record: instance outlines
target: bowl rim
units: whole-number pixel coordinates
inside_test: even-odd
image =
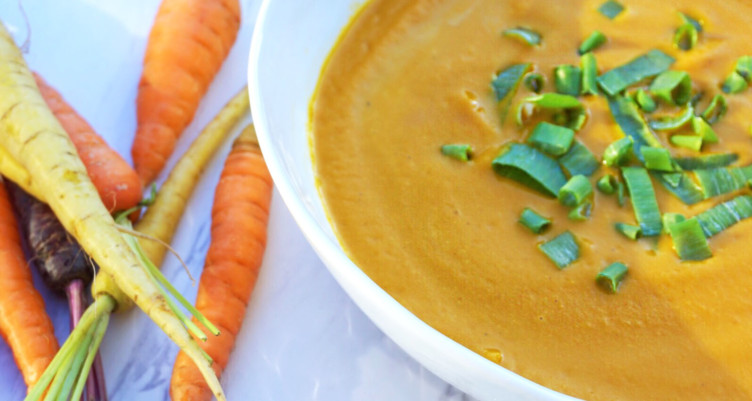
[[[481,399],[520,400],[575,401],[573,397],[554,391],[501,366],[468,349],[427,324],[409,311],[379,286],[349,259],[338,243],[331,239],[318,224],[296,192],[282,162],[282,156],[273,145],[271,129],[264,101],[264,93],[259,70],[270,10],[277,1],[263,0],[254,27],[248,63],[248,86],[252,116],[261,149],[277,190],[288,209],[309,243],[340,286],[377,327],[409,355],[434,374],[466,393]],[[486,385],[479,389],[472,386],[478,381],[469,378],[480,378]],[[465,369],[460,376],[455,376],[457,365]],[[360,8],[352,8],[351,15],[355,15]],[[382,319],[386,316],[390,317],[388,326]],[[304,135],[310,139],[310,127]],[[317,190],[317,200],[321,203],[320,194]],[[320,74],[322,66],[317,66]],[[497,392],[506,391],[506,395]],[[361,1],[361,6],[368,1]],[[310,97],[305,104],[310,104]]]

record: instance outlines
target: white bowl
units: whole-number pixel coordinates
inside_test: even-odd
[[[315,186],[309,143],[309,106],[324,62],[341,32],[362,4],[361,0],[265,0],[256,23],[251,49],[249,68],[249,84],[254,120],[262,150],[278,190],[304,234],[337,281],[354,301],[377,326],[410,355],[434,373],[466,393],[483,400],[543,400],[554,401],[575,399],[541,386],[495,364],[462,346],[427,325],[403,307],[365,275],[344,253],[331,229]]]

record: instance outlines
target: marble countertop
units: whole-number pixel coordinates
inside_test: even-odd
[[[304,238],[276,192],[271,209],[268,244],[262,269],[235,350],[222,381],[229,400],[366,400],[454,401],[471,399],[421,367],[372,324],[336,283]],[[63,95],[127,160],[135,124],[135,95],[146,37],[159,1],[141,0],[135,3],[128,0],[40,0],[23,2],[32,32],[27,62]],[[170,375],[177,348],[141,311],[132,310],[113,317],[102,347],[110,400],[167,400]],[[228,98],[244,85],[251,35],[260,0],[243,1],[243,24],[234,48],[198,111],[195,119],[177,145],[179,155]],[[209,239],[209,207],[222,162],[229,148],[229,140],[202,177],[172,245],[184,258],[193,275],[199,277]],[[0,400],[20,400],[27,392],[6,344],[0,339]],[[36,277],[61,342],[69,331],[66,301],[46,290]],[[15,0],[0,3],[0,17],[20,44],[29,34]],[[195,297],[196,289],[173,256],[162,266],[166,276],[191,300]]]

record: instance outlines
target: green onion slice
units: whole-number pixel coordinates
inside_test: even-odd
[[[712,256],[712,252],[698,220],[694,217],[671,224],[668,228],[669,233],[673,240],[673,245],[682,261],[698,261],[706,259]]]
[[[678,213],[673,213],[669,212],[663,214],[662,218],[663,226],[663,231],[668,234],[668,227],[673,224],[679,222],[686,220],[684,216]]]
[[[581,55],[581,68],[582,74],[581,95],[598,95],[597,72],[597,62],[594,55],[589,52]]]
[[[544,76],[538,73],[533,72],[525,75],[523,81],[526,88],[535,93],[540,93],[543,89],[545,82]]]
[[[504,36],[513,38],[523,42],[531,46],[537,46],[541,44],[542,39],[541,35],[537,32],[531,29],[523,27],[516,27],[518,28],[513,28],[503,31]]]
[[[742,195],[718,205],[697,215],[696,218],[700,225],[705,236],[709,238],[745,219],[752,217],[752,196],[748,195]]]
[[[595,30],[583,41],[578,50],[578,55],[583,55],[596,49],[606,43],[607,38],[601,31]]]
[[[668,172],[672,172],[676,170],[676,166],[674,164],[669,151],[664,148],[647,147],[646,146],[641,148],[641,152],[644,160],[645,167],[649,170]]]
[[[492,162],[493,170],[501,176],[509,178],[551,197],[556,197],[567,180],[557,162],[536,149],[525,144],[512,144],[503,149],[501,153]]]
[[[631,154],[633,147],[633,141],[631,137],[626,136],[608,145],[604,151],[603,158],[604,163],[608,166],[620,166],[627,163]]]
[[[633,153],[639,158],[643,157],[639,149],[643,146],[662,147],[660,142],[653,132],[649,129],[647,124],[643,118],[635,102],[628,98],[623,96],[608,97],[609,105],[612,115],[624,134],[633,140]]]
[[[726,168],[712,168],[708,169],[703,169],[693,170],[701,186],[706,198],[709,198],[733,192],[744,188],[747,184],[747,180],[741,175],[737,174],[733,174],[731,169]]]
[[[582,175],[575,175],[569,179],[565,185],[561,188],[558,194],[558,199],[561,204],[568,207],[574,207],[581,204],[584,200],[592,194],[593,188],[588,178]]]
[[[657,103],[647,91],[643,89],[639,89],[636,93],[635,100],[638,105],[644,112],[649,113],[654,112],[657,108]]]
[[[617,189],[618,180],[615,176],[610,174],[606,174],[599,179],[596,184],[596,188],[601,192],[607,195],[611,195],[615,193]]]
[[[579,67],[568,65],[561,65],[554,68],[554,84],[557,92],[562,94],[574,96],[579,96],[581,91],[582,72]]]
[[[614,226],[617,232],[628,238],[632,240],[636,240],[640,238],[642,233],[639,226],[632,225],[624,223],[616,223]]]
[[[564,155],[559,158],[559,162],[564,169],[572,176],[577,175],[591,176],[599,167],[599,162],[591,151],[579,141],[575,141],[569,151]]]
[[[664,173],[652,172],[653,177],[657,178],[664,188],[687,205],[693,205],[705,199],[705,195],[703,191],[686,172],[674,173]]]
[[[584,221],[590,218],[592,211],[593,206],[590,201],[586,201],[581,204],[573,208],[568,214],[568,218],[577,221]]]
[[[550,155],[556,156],[560,156],[566,153],[570,148],[574,139],[575,132],[568,128],[555,125],[545,122],[540,122],[533,130],[527,142],[544,152]]]
[[[551,220],[548,219],[542,216],[533,210],[529,208],[525,208],[521,214],[519,220],[520,223],[529,229],[534,233],[539,234],[546,230],[551,224]]]
[[[716,134],[708,122],[704,118],[697,116],[691,118],[691,123],[694,133],[698,135],[703,139],[703,143],[718,143],[718,138]]]
[[[686,51],[693,49],[696,45],[699,37],[699,33],[695,25],[688,22],[683,24],[676,30],[673,38],[673,42],[674,46],[681,50]]]
[[[703,28],[701,22],[697,19],[684,13],[679,12],[679,15],[683,23],[687,23],[692,24],[698,33],[699,33],[703,32]]]
[[[569,231],[566,231],[561,234],[546,242],[539,244],[538,247],[559,269],[564,269],[579,258],[579,246],[573,234]]]
[[[619,67],[613,69],[605,73],[598,78],[598,82],[605,92],[612,96],[616,95],[628,87],[641,81],[644,79],[658,75],[669,69],[671,65],[675,62],[675,59],[659,50],[655,49],[645,54],[638,57]]]
[[[626,265],[620,262],[616,262],[611,264],[596,275],[596,283],[610,293],[617,293],[619,288],[620,284],[627,275],[628,269]]]
[[[660,73],[650,85],[650,90],[655,96],[669,104],[683,106],[690,100],[692,86],[690,77],[688,73],[683,71],[676,71],[671,70]]]
[[[652,183],[646,169],[639,167],[623,167],[622,172],[624,179],[629,190],[631,200],[636,217],[644,236],[652,236],[659,235],[662,227],[661,216]]]
[[[491,84],[496,96],[497,102],[500,102],[508,97],[511,97],[517,89],[524,75],[533,66],[529,63],[522,63],[513,65],[500,72],[493,80]]]
[[[707,108],[702,112],[701,116],[710,124],[715,124],[719,120],[726,114],[728,106],[725,97],[719,94],[714,96]]]
[[[601,5],[598,9],[600,13],[608,18],[613,20],[617,16],[624,10],[624,6],[617,1],[613,0],[608,0]]]
[[[737,94],[742,92],[746,90],[748,86],[748,82],[746,80],[741,74],[735,71],[728,75],[723,84],[721,88],[724,93],[731,94]]]
[[[684,170],[693,170],[726,167],[732,164],[738,160],[739,156],[734,153],[720,153],[718,154],[711,154],[689,157],[679,157],[675,158],[675,162]]]
[[[752,80],[752,56],[741,56],[737,61],[735,69],[737,73],[739,73],[743,77],[749,82]]]
[[[669,138],[670,143],[678,147],[689,149],[696,151],[700,151],[702,147],[703,142],[703,138],[701,136],[689,135],[674,135]]]
[[[532,105],[539,108],[562,111],[566,115],[566,120],[564,124],[568,127],[577,131],[584,125],[587,115],[585,108],[579,100],[574,96],[556,93],[546,93],[538,95],[532,96],[525,99],[521,103],[518,109],[517,116],[517,124],[523,125],[523,114],[526,109],[527,105]]]
[[[657,131],[672,131],[677,130],[691,121],[694,116],[694,110],[691,105],[687,105],[681,114],[674,116],[662,116],[649,122],[650,128]]]
[[[462,161],[467,161],[470,159],[472,150],[471,145],[465,144],[447,144],[441,146],[441,153],[451,158]]]

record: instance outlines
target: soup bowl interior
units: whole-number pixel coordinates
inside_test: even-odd
[[[309,0],[281,1],[265,0],[256,23],[249,64],[249,84],[254,120],[263,152],[279,193],[307,239],[340,285],[375,324],[404,350],[428,369],[466,393],[483,400],[575,400],[543,387],[499,366],[462,346],[427,325],[404,308],[364,274],[344,253],[330,225],[317,189],[311,154],[309,125],[310,105],[322,67],[339,36],[362,5],[362,1],[346,0]]]

